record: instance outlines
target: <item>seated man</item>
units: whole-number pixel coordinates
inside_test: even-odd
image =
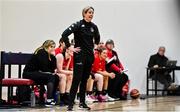
[[[151,67],[157,68],[160,67],[165,67],[167,63],[168,59],[165,55],[165,47],[161,46],[162,47],[159,47],[158,53],[155,54],[151,56],[150,57],[148,65],[148,67],[152,68]],[[170,89],[174,88],[173,86],[171,77],[169,73],[170,73],[170,71],[164,70],[160,69],[162,70],[158,70],[157,73],[157,81],[158,81],[162,84],[164,85],[164,89]],[[155,74],[154,70],[151,70],[150,73],[150,79],[151,77],[154,81],[155,79]]]

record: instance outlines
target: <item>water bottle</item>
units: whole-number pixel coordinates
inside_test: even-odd
[[[35,107],[36,100],[35,97],[34,91],[32,91],[31,94],[31,107]]]
[[[58,104],[60,103],[60,92],[58,91],[57,92],[56,91],[54,95],[54,99],[57,105]]]

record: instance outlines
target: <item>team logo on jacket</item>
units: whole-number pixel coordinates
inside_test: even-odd
[[[72,24],[71,27],[74,27],[74,24]]]
[[[84,23],[83,25],[82,23],[81,27],[85,27]]]
[[[94,32],[94,30],[91,26],[90,31],[93,32]]]

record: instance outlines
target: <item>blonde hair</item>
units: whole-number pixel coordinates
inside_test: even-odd
[[[55,45],[55,42],[52,40],[47,40],[42,44],[43,45],[39,47],[35,50],[34,54],[37,54],[38,51],[42,49],[45,49],[46,50],[51,46]]]
[[[85,13],[86,14],[88,11],[88,10],[92,9],[94,12],[94,8],[92,6],[88,6],[84,8],[83,7],[82,14],[83,18]]]

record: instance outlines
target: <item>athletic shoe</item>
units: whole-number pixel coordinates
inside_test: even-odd
[[[91,108],[86,105],[88,104],[84,103],[80,103],[79,106],[80,109],[91,110]]]
[[[95,100],[93,101],[96,102],[98,101],[97,96],[93,95],[90,95],[91,99]]]
[[[92,95],[89,95],[90,98],[94,100],[96,100],[96,96]]]
[[[79,101],[80,103],[78,96],[77,98],[77,94],[74,102],[74,104],[79,104]]]
[[[116,100],[108,95],[106,95],[106,99],[107,97],[106,101],[114,101]]]
[[[172,83],[168,88],[168,90],[175,90],[179,87],[174,83]]]
[[[73,106],[68,105],[70,106],[67,107],[67,111],[73,111]]]
[[[86,98],[87,103],[91,103],[95,102],[94,96],[92,95],[87,95]]]
[[[54,99],[47,99],[45,105],[47,107],[51,107],[55,105],[55,103]]]
[[[61,105],[59,106],[64,106],[69,104],[69,100],[68,99],[64,99],[62,100],[61,100],[59,104]]]
[[[103,102],[106,101],[107,98],[105,97],[107,96],[99,95],[98,94],[97,99],[99,102]]]
[[[66,104],[62,101],[60,101],[59,105],[62,106],[66,106]]]

